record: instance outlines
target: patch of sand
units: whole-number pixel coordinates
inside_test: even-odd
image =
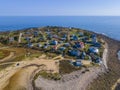
[[[14,56],[14,52],[10,52],[10,55],[0,60],[0,62],[2,62],[10,59]]]
[[[3,88],[5,89],[4,90],[16,90],[18,88],[27,88],[29,90],[28,88],[31,84],[28,83],[30,78],[30,76],[34,71],[34,70],[38,69],[38,66],[41,65],[45,65],[46,68],[43,69],[47,70],[51,70],[55,72],[58,72],[58,64],[57,66],[56,61],[52,60],[48,60],[44,59],[35,58],[32,60],[27,60],[19,62],[14,62],[13,61],[14,65],[10,67],[9,67],[4,70],[3,69],[0,73],[0,90],[2,90]],[[19,63],[18,67],[17,65]],[[5,88],[4,87],[5,87],[7,88]]]
[[[32,87],[30,81],[31,74],[35,71],[33,70],[35,70],[39,67],[34,66],[28,67],[27,67],[20,70],[16,73],[10,78],[10,81],[7,87],[3,89],[6,90],[23,90],[21,89],[25,90],[23,89],[31,90],[32,90]],[[28,89],[28,88],[29,88],[30,89]]]

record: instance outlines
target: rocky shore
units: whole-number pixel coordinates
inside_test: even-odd
[[[111,90],[112,87],[120,77],[120,68],[119,70],[120,66],[120,63],[117,56],[117,53],[120,49],[120,41],[115,40],[103,35],[99,35],[99,37],[106,41],[108,44],[108,60],[107,58],[108,71],[105,73],[100,75],[98,78],[94,79],[90,86],[86,89],[88,90]]]
[[[90,67],[89,72],[82,73],[84,72],[84,70],[78,71],[76,71],[70,74],[66,75],[64,75],[60,81],[53,81],[45,79],[44,79],[41,77],[40,77],[36,80],[35,81],[35,90],[42,90],[40,89],[45,90],[86,90],[86,88],[92,80],[98,77],[99,74],[100,76],[100,73],[104,72],[104,69],[100,68],[91,68]]]

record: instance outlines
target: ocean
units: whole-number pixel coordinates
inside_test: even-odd
[[[120,40],[120,16],[0,16],[0,31],[6,31],[11,30],[9,31],[15,30],[19,30],[32,27],[36,27],[51,26],[57,26],[70,27],[74,27],[83,29],[93,31],[98,33],[102,33],[108,36],[117,40]]]

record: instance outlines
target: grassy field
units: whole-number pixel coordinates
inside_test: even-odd
[[[13,56],[11,59],[10,59],[4,62],[1,63],[10,62],[14,62],[18,61],[25,60],[26,56],[26,55],[29,51],[30,55],[29,57],[31,58],[32,57],[38,57],[40,55],[39,52],[40,51],[30,49],[20,48],[10,47],[12,48],[8,48],[4,50],[11,52],[15,52],[14,58]]]
[[[38,78],[38,76],[42,76],[44,78],[52,80],[60,80],[61,77],[60,74],[56,73],[49,73],[45,71],[41,71],[39,72],[34,76],[34,80]]]
[[[5,65],[0,65],[0,71],[12,65],[14,64],[3,64]]]
[[[2,59],[8,56],[9,56],[10,52],[7,50],[0,50],[0,59]]]
[[[59,68],[60,75],[61,74],[68,74],[74,71],[82,69],[80,68],[82,67],[77,68],[79,67],[75,67],[68,62],[70,61],[64,60],[62,61],[60,61]]]

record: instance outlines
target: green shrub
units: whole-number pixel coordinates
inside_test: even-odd
[[[70,73],[74,71],[79,70],[82,68],[80,67],[75,67],[72,65],[71,65],[69,61],[65,60],[61,61],[60,60],[59,69],[60,74],[65,74]]]
[[[43,71],[38,72],[34,77],[34,81],[35,80],[39,77],[37,76],[40,76],[46,79],[54,80],[57,81],[55,80],[60,80],[61,78],[60,74],[58,73],[49,73],[43,70]]]

